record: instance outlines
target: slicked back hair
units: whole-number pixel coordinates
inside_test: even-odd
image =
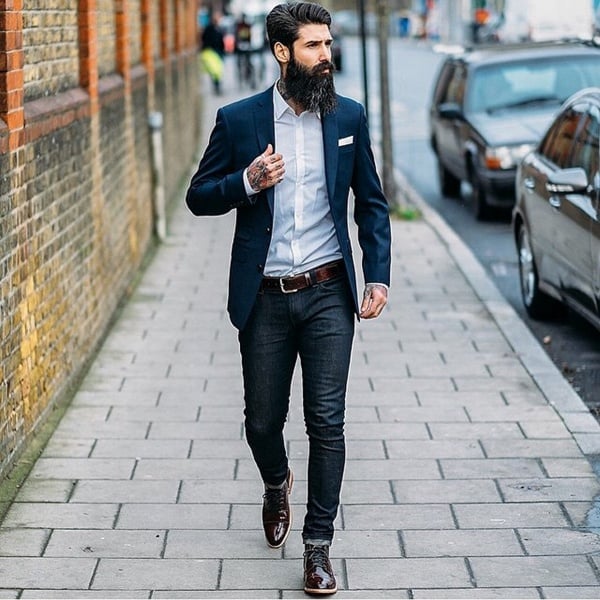
[[[294,42],[298,39],[300,26],[308,24],[323,24],[329,27],[331,24],[331,15],[325,8],[318,4],[310,2],[295,2],[297,3],[281,4],[274,7],[269,13],[266,18],[266,26],[269,43],[272,53],[274,48],[275,43],[279,42],[291,50]]]

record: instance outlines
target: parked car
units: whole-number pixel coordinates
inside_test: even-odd
[[[534,151],[527,155],[518,167],[516,179],[517,200],[513,212],[513,226],[518,256],[521,289],[524,306],[531,318],[544,319],[562,313],[565,306],[571,307],[600,329],[600,88],[596,87],[580,91],[567,100]]]
[[[589,41],[563,41],[531,44],[478,46],[447,57],[440,68],[434,87],[429,113],[431,146],[437,158],[440,189],[444,196],[457,197],[461,192],[461,182],[469,182],[471,189],[471,202],[477,219],[489,218],[498,209],[511,210],[515,200],[514,185],[517,164],[535,145],[562,103],[575,91],[598,83],[600,79],[600,47]]]

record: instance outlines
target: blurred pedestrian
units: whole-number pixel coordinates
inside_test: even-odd
[[[235,53],[237,57],[238,76],[240,84],[248,84],[253,90],[256,86],[256,80],[254,68],[252,61],[252,54],[254,50],[252,38],[252,26],[246,14],[242,13],[239,20],[236,22],[235,31]]]
[[[215,12],[211,14],[209,24],[203,29],[201,39],[201,50],[200,55],[202,64],[212,81],[215,94],[221,94],[221,82],[224,67],[223,60],[225,52],[224,35],[219,26],[220,17],[220,13]]]
[[[286,542],[292,523],[290,496],[293,480],[283,434],[289,408],[292,375],[299,356],[302,371],[304,419],[309,441],[307,500],[302,536],[304,547],[304,591],[311,594],[332,594],[338,590],[329,555],[339,503],[345,460],[344,415],[355,315],[367,319],[378,317],[387,302],[391,238],[388,208],[374,164],[364,109],[358,102],[335,94],[331,52],[330,13],[316,3],[278,4],[266,18],[269,45],[281,71],[277,83],[266,91],[219,109],[209,143],[187,190],[186,203],[194,215],[217,215],[238,210],[230,266],[228,309],[233,325],[238,328],[244,387],[246,437],[264,484],[262,519],[267,545],[277,549]],[[350,188],[354,198],[353,214],[357,225],[365,287],[359,303],[348,225]]]

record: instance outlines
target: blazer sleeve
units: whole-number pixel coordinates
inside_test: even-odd
[[[232,129],[228,122],[227,115],[222,107],[217,112],[215,125],[211,133],[208,144],[201,159],[197,170],[191,179],[186,195],[186,203],[191,212],[195,215],[222,215],[233,209],[253,205],[256,201],[255,197],[248,197],[245,190],[243,179],[243,172],[247,165],[242,166],[235,164],[233,149],[235,141],[231,133]]]
[[[360,114],[356,150],[356,154],[351,186],[355,197],[354,212],[354,219],[358,227],[358,238],[362,253],[362,266],[365,283],[373,282],[390,285],[391,258],[391,230],[388,204],[383,192],[374,159],[364,109],[360,104]]]

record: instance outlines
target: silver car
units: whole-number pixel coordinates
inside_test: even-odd
[[[461,182],[469,182],[471,191],[470,198],[474,213],[479,220],[493,217],[500,211],[508,212],[513,208],[516,168],[523,156],[535,146],[565,100],[576,91],[600,83],[600,46],[575,41],[553,43],[481,46],[446,58],[439,71],[430,106],[430,142],[437,159],[440,190],[444,197],[461,197]]]
[[[561,314],[567,306],[580,313],[600,330],[600,88],[588,88],[574,94],[565,102],[535,150],[527,155],[517,169],[515,188],[516,200],[512,221],[517,249],[522,297],[526,310],[533,319],[547,319]]]

